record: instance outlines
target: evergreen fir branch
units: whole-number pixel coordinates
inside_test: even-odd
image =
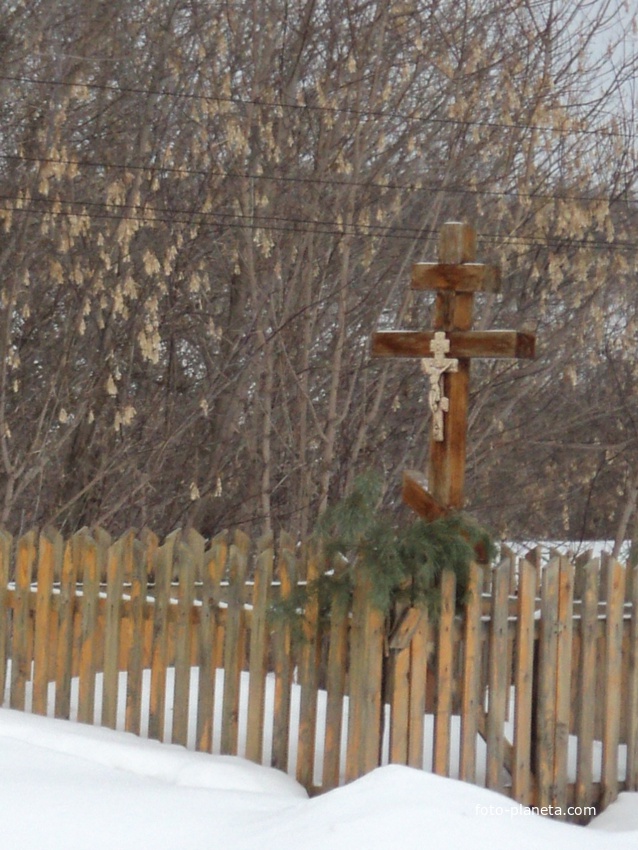
[[[379,509],[382,486],[381,478],[376,473],[368,473],[356,480],[351,492],[340,501],[326,510],[317,524],[314,535],[322,549],[326,562],[340,562],[339,569],[326,572],[309,585],[299,589],[287,600],[273,606],[273,617],[301,617],[310,596],[318,596],[320,617],[328,617],[334,599],[338,596],[351,598],[359,571],[363,572],[369,586],[373,604],[387,614],[397,602],[412,605],[425,605],[431,617],[436,618],[440,607],[440,580],[443,570],[453,570],[456,580],[458,606],[466,600],[470,566],[477,558],[477,549],[484,554],[483,560],[492,560],[496,551],[489,533],[461,511],[428,523],[420,518],[405,526],[395,526]]]

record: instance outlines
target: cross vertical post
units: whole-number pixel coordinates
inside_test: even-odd
[[[450,508],[461,508],[464,500],[464,479],[465,471],[470,362],[469,357],[458,358],[457,370],[443,375],[444,394],[449,398],[449,409],[445,417],[442,440],[436,440],[431,436],[428,474],[429,490],[434,499],[440,504]],[[473,292],[438,291],[436,297],[434,312],[434,330],[448,333],[455,330],[466,331],[471,328],[473,317]],[[476,240],[474,230],[465,223],[449,222],[442,226],[439,242],[438,260],[441,265],[458,265],[475,261],[476,255]]]

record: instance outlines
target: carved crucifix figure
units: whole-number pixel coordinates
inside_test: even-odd
[[[458,368],[458,359],[444,356],[450,351],[450,342],[446,337],[444,332],[440,331],[435,333],[430,346],[433,355],[431,359],[423,358],[421,362],[422,370],[430,379],[429,404],[432,415],[432,439],[439,442],[444,440],[444,413],[449,412],[449,399],[444,393],[443,375],[447,372],[456,372]]]

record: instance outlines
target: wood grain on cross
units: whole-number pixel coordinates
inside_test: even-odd
[[[511,331],[472,331],[474,292],[497,292],[500,287],[500,271],[497,267],[476,263],[476,238],[474,229],[464,223],[450,222],[443,225],[440,236],[438,263],[418,263],[413,266],[411,285],[414,290],[436,290],[433,331],[392,331],[378,332],[373,335],[372,352],[373,356],[432,358],[434,334],[443,331],[449,343],[448,357],[458,359],[458,369],[441,374],[442,394],[446,399],[442,437],[433,433],[431,438],[428,477],[412,469],[403,473],[403,498],[408,505],[427,521],[433,520],[463,506],[468,412],[470,361],[474,358],[534,358],[535,336],[531,333]]]

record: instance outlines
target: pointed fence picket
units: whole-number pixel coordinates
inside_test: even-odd
[[[213,752],[213,716],[215,700],[216,670],[222,665],[218,636],[221,632],[219,625],[219,609],[220,587],[226,563],[228,546],[227,535],[224,533],[214,538],[208,550],[204,552],[202,560],[202,582],[199,630],[198,689],[196,739],[198,751]],[[255,757],[256,762],[261,758]]]
[[[51,599],[55,572],[58,571],[59,560],[62,553],[62,538],[57,532],[46,530],[40,536],[37,579],[34,636],[34,661],[32,699],[32,711],[37,714],[45,715],[47,711],[48,684],[49,678],[49,652]]]
[[[476,564],[472,564],[471,568],[464,614],[463,627],[462,692],[460,712],[461,718],[459,778],[472,783],[476,781],[476,745],[479,723],[479,713],[482,709],[480,686],[482,633],[481,612],[481,603],[483,576],[480,567]]]
[[[177,547],[176,558],[177,571],[179,578],[177,602],[175,606],[174,633],[174,692],[172,702],[173,709],[171,742],[186,746],[188,739],[189,706],[191,669],[191,612],[193,608],[195,568],[194,554],[184,542],[180,542]]]
[[[249,671],[249,690],[247,716],[246,758],[261,763],[263,756],[264,726],[265,720],[266,677],[268,672],[268,596],[272,582],[274,554],[272,537],[268,535],[261,543],[253,580],[252,613],[250,632]],[[204,645],[199,651],[205,651]]]
[[[436,707],[434,715],[433,759],[432,770],[439,775],[450,776],[450,762],[452,701],[454,674],[453,670],[456,582],[454,573],[444,570],[441,582],[441,607],[439,616],[436,675]]]
[[[77,718],[79,722],[93,723],[94,715],[95,687],[97,670],[99,663],[97,658],[98,648],[96,640],[97,621],[98,617],[99,583],[96,542],[84,532],[78,538],[78,560],[82,567],[83,580],[79,614],[80,630],[78,687],[79,692]]]
[[[618,793],[618,742],[620,738],[620,722],[622,689],[621,685],[625,571],[620,563],[612,559],[607,562],[607,575],[606,590],[607,612],[605,623],[605,646],[604,685],[604,726],[602,740],[601,804],[603,808],[615,799]]]
[[[505,762],[505,735],[504,730],[510,693],[511,672],[507,665],[508,651],[508,598],[510,583],[510,561],[504,560],[494,572],[493,585],[493,608],[490,622],[489,645],[488,706],[486,720],[486,785],[496,791],[504,791],[503,769]]]
[[[367,773],[380,763],[382,723],[382,711],[384,636],[383,629],[384,615],[375,605],[372,597],[370,580],[363,570],[357,567],[353,594],[350,639],[349,688],[349,709],[346,766],[346,780],[350,781]]]
[[[310,791],[326,790],[358,777],[388,760],[489,786],[527,805],[550,806],[565,812],[570,805],[604,807],[623,789],[638,790],[638,568],[628,569],[612,559],[571,561],[558,555],[543,563],[537,551],[518,561],[507,550],[497,568],[472,566],[467,597],[460,603],[452,573],[442,574],[439,611],[405,603],[387,615],[373,606],[369,574],[356,566],[353,597],[341,592],[320,601],[313,589],[328,568],[338,576],[349,566],[339,559],[326,563],[316,546],[297,547],[287,534],[253,543],[244,533],[220,534],[208,543],[193,530],[177,531],[162,542],[151,532],[128,532],[117,541],[101,530],[81,531],[66,540],[50,528],[14,539],[0,531],[0,696],[13,708],[121,728],[211,752],[237,754],[293,772]],[[594,755],[597,745],[603,750],[600,764]]]
[[[293,679],[292,636],[292,627],[290,618],[280,614],[273,628],[273,662],[275,678],[273,716],[272,766],[287,772],[289,757],[289,741],[291,690]],[[285,534],[280,537],[277,570],[279,597],[275,602],[283,606],[288,604],[293,591],[296,568],[293,539]]]
[[[513,683],[515,697],[514,704],[515,725],[513,739],[512,782],[512,796],[524,805],[530,805],[533,798],[533,784],[532,745],[531,734],[534,703],[534,640],[535,624],[534,615],[535,603],[536,567],[524,558],[519,565],[516,628],[516,650]]]
[[[103,674],[102,681],[103,692],[102,703],[102,726],[116,729],[119,685],[119,659],[121,620],[122,619],[124,567],[122,548],[123,540],[110,545],[107,551],[107,578],[104,621],[105,625]]]
[[[29,613],[32,572],[36,556],[35,540],[36,536],[33,531],[18,540],[17,545],[15,575],[15,582],[12,630],[10,707],[24,710],[26,685],[30,677],[32,639],[33,635]]]
[[[11,623],[11,611],[9,607],[8,588],[11,564],[12,537],[5,532],[0,531],[0,699],[4,698],[6,685],[7,662],[10,655],[10,650],[8,645],[9,629]]]
[[[296,771],[297,780],[306,787],[311,787],[313,783],[315,756],[317,713],[319,653],[320,649],[319,618],[319,602],[317,594],[312,594],[305,607],[303,625],[303,639],[299,655],[300,711]],[[319,555],[315,547],[306,549],[304,560],[307,586],[311,587],[318,578],[320,573]]]
[[[345,593],[335,594],[331,600],[329,629],[327,637],[328,649],[326,676],[326,712],[322,785],[326,788],[334,788],[340,784],[341,741],[344,724],[343,710],[346,687],[349,629],[350,601]],[[338,562],[332,566],[336,576],[340,577],[345,567],[344,563]]]
[[[245,663],[246,627],[246,613],[243,597],[247,567],[249,540],[243,533],[237,531],[229,551],[229,584],[228,603],[224,641],[224,688],[222,706],[221,754],[234,754],[238,753],[239,729],[239,712],[241,673]]]
[[[60,582],[57,615],[57,635],[55,677],[55,718],[69,719],[71,707],[71,683],[73,672],[72,668],[74,637],[74,629],[76,594],[77,560],[74,556],[74,540],[70,539],[65,543],[63,562]]]
[[[176,546],[179,541],[180,532],[176,531],[169,535],[162,546],[155,551],[152,561],[154,565],[154,595],[152,615],[152,639],[150,664],[151,669],[149,719],[149,737],[162,741],[166,740],[165,724],[167,671],[169,666],[169,640],[171,605],[171,587],[173,571],[173,560]]]

